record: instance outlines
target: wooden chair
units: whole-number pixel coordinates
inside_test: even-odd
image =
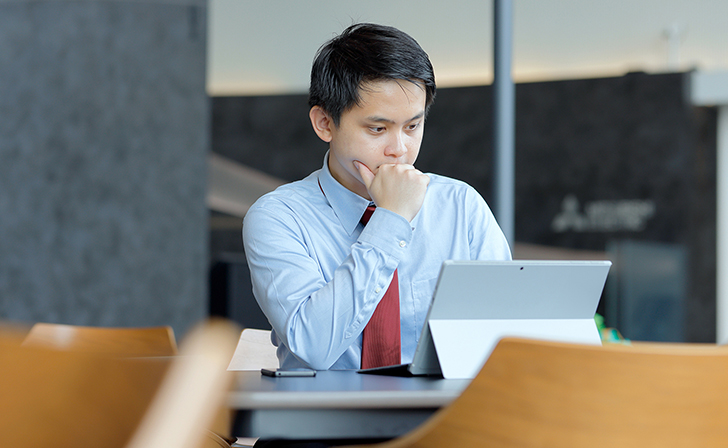
[[[141,327],[136,328],[128,327],[101,327],[81,326],[47,323],[37,323],[31,327],[22,344],[28,347],[44,347],[83,353],[96,353],[108,356],[125,357],[144,357],[173,356],[179,353],[173,329],[169,326]],[[207,436],[208,447],[213,448],[221,447],[226,448],[234,442],[229,433],[231,415],[228,409],[222,409],[217,412],[217,416],[211,424]]]
[[[686,344],[622,346],[590,346],[507,338],[499,343],[481,371],[461,396],[417,429],[403,437],[375,446],[379,448],[424,447],[611,447],[728,447],[728,350],[720,347],[696,346]]]
[[[233,352],[239,332],[224,323],[211,323],[194,331],[183,342],[181,356],[176,357],[128,358],[94,352],[63,351],[41,346],[21,345],[16,337],[0,332],[0,446],[20,448],[43,447],[127,447],[134,435],[133,447],[171,446],[178,448],[200,447],[216,409],[223,404],[230,379],[225,369]],[[166,443],[154,444],[162,438]]]
[[[124,357],[147,356],[172,356],[177,354],[177,345],[173,330],[168,326],[133,328],[113,328],[80,326],[46,323],[35,323],[22,344],[29,346],[45,347],[78,352],[101,353],[108,355]]]
[[[127,448],[155,448],[159,447],[196,448],[218,446],[229,446],[230,442],[207,430],[213,423],[217,410],[224,406],[233,378],[226,368],[234,351],[240,331],[234,325],[221,321],[215,321],[195,330],[186,340],[179,357],[177,357],[154,400],[130,443]]]

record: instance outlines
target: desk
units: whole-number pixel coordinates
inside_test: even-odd
[[[354,371],[319,371],[314,378],[271,378],[254,371],[237,372],[233,390],[229,397],[231,407],[237,411],[233,432],[234,436],[243,437],[314,439],[341,438],[392,438],[408,432],[421,424],[438,409],[454,400],[468,384],[470,380],[449,380],[419,377],[407,378],[360,374]]]

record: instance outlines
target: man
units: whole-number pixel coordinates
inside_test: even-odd
[[[394,28],[370,24],[355,24],[320,48],[313,63],[310,90],[310,119],[315,133],[330,146],[321,169],[301,180],[281,187],[258,200],[247,213],[242,233],[256,299],[271,323],[281,368],[346,369],[411,362],[443,260],[449,259],[511,259],[509,246],[483,198],[471,187],[462,182],[433,174],[423,174],[414,167],[422,140],[427,112],[435,97],[434,73],[427,55],[412,37]]]

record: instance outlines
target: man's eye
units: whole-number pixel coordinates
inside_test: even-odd
[[[379,133],[383,132],[385,128],[383,127],[371,127],[370,130],[375,133]]]
[[[414,123],[409,125],[407,128],[409,130],[414,130],[418,128],[420,124],[419,121],[418,123]]]

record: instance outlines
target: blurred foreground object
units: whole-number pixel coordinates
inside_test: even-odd
[[[379,448],[492,447],[557,447],[561,448],[666,446],[673,447],[728,447],[728,380],[724,372],[728,367],[728,348],[714,345],[670,344],[654,343],[636,346],[613,344],[594,346],[511,338],[501,340],[480,372],[460,397],[437,413],[419,428],[400,438],[374,446]]]
[[[231,379],[225,370],[239,336],[239,330],[230,324],[221,321],[205,323],[193,330],[183,343],[180,356],[170,357],[125,358],[112,354],[66,351],[20,344],[26,335],[11,331],[0,331],[0,414],[0,446],[17,447],[44,447],[50,444],[57,447],[127,447],[131,441],[135,447],[160,446],[201,447],[208,427],[223,404]],[[164,445],[154,441],[164,440]]]

